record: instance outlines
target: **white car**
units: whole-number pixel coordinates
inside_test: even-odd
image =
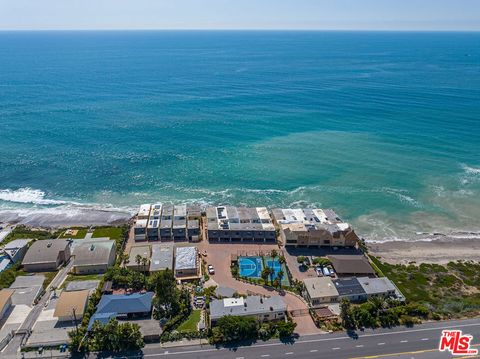
[[[209,264],[207,268],[208,268],[208,273],[211,275],[215,274],[215,271],[213,265]]]

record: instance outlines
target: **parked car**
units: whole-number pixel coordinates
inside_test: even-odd
[[[323,274],[326,276],[330,276],[330,272],[327,267],[323,267]]]
[[[211,265],[208,265],[208,273],[211,275],[215,274],[215,271],[213,265],[209,264]]]
[[[319,275],[319,277],[323,276],[322,269],[320,266],[316,266],[318,267],[315,267],[315,271],[318,277]]]

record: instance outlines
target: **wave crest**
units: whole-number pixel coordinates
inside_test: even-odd
[[[2,201],[20,203],[28,203],[40,205],[61,205],[69,203],[74,204],[73,202],[69,202],[60,200],[49,199],[45,198],[47,194],[42,190],[26,187],[24,188],[20,188],[16,190],[8,189],[4,189],[0,190],[0,200]]]

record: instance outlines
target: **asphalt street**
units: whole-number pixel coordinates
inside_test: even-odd
[[[143,358],[155,358],[168,357],[185,359],[206,358],[260,359],[287,358],[313,358],[332,359],[355,358],[383,358],[414,359],[453,358],[451,354],[438,352],[438,346],[442,330],[447,329],[459,329],[474,336],[473,344],[480,349],[480,319],[454,321],[434,322],[415,326],[411,328],[399,327],[391,329],[385,329],[358,331],[349,335],[342,333],[304,336],[295,341],[285,342],[277,341],[259,342],[244,346],[225,348],[217,348],[210,346],[194,346],[163,349],[159,347],[146,347],[143,351]]]

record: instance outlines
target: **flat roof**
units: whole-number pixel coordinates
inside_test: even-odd
[[[193,246],[189,247],[176,247],[175,264],[175,270],[184,269],[197,269],[197,248]]]
[[[303,280],[306,289],[311,299],[319,298],[330,297],[335,297],[339,295],[339,293],[335,285],[330,277],[314,277],[312,278],[307,278]]]
[[[43,275],[35,274],[37,275],[29,275],[19,276],[15,278],[15,280],[10,287],[10,288],[14,289],[21,288],[26,288],[34,286],[43,286],[43,284],[45,280],[45,276]]]
[[[336,273],[341,274],[375,274],[375,272],[368,260],[364,255],[328,255],[327,257],[331,262],[334,268]]]
[[[366,293],[370,295],[387,293],[392,291],[396,291],[396,288],[392,282],[388,278],[384,277],[377,278],[361,277],[356,278]]]
[[[89,295],[89,290],[83,290],[81,291],[73,291],[75,292],[62,291],[56,305],[54,313],[54,317],[60,317],[73,316],[73,311],[75,311],[75,315],[79,318],[83,316],[85,310]]]
[[[141,245],[139,246],[133,246],[130,248],[129,257],[129,265],[136,265],[136,256],[139,255],[144,258],[150,259],[151,256],[150,247],[149,245]]]
[[[266,313],[273,312],[286,311],[287,308],[285,303],[281,297],[277,295],[269,297],[251,296],[236,298],[228,298],[216,300],[212,300],[210,303],[210,317],[214,319],[220,318],[229,315],[244,316],[261,314]]]
[[[167,269],[172,269],[173,265],[173,244],[152,244],[151,248],[152,252],[150,264],[150,271],[157,271]]]
[[[0,290],[0,311],[3,311],[4,308],[7,303],[13,295],[14,294],[14,290],[13,289],[5,288]]]

